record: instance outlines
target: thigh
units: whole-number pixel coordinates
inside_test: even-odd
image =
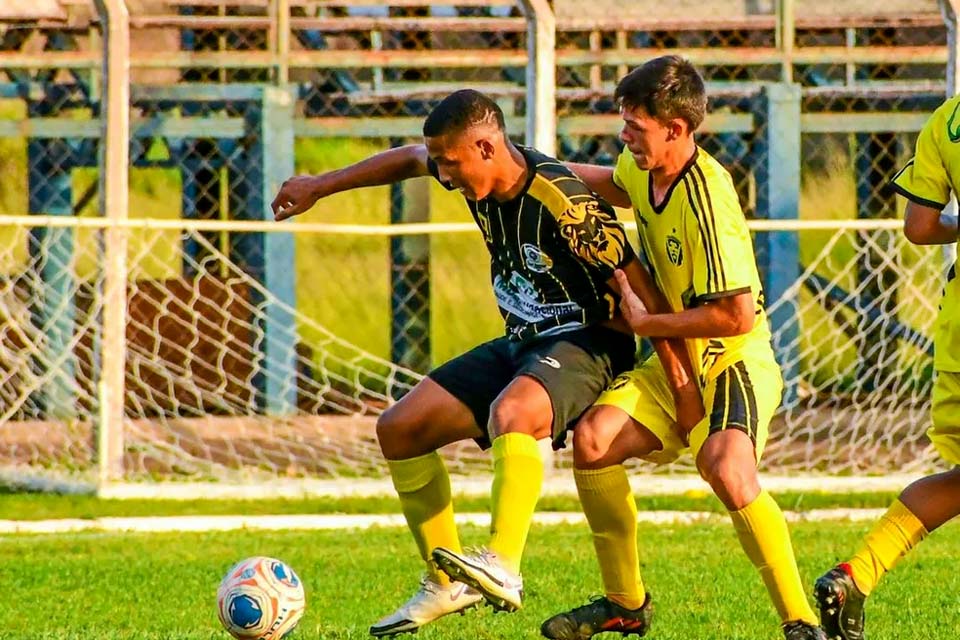
[[[516,367],[513,356],[511,344],[507,338],[502,337],[482,344],[440,366],[429,373],[428,378],[468,408],[474,423],[478,428],[478,434],[474,436],[481,448],[489,448],[489,442],[485,435],[490,413],[491,404],[513,379]]]
[[[616,375],[632,363],[635,344],[633,337],[605,327],[591,327],[535,343],[519,351],[516,375],[536,380],[544,389],[549,400],[551,434],[555,450],[564,447],[568,429],[572,428]]]
[[[926,434],[944,459],[954,465],[960,465],[960,373],[938,371],[932,394],[932,425]]]
[[[783,385],[779,365],[773,359],[746,359],[731,364],[706,384],[703,392],[706,414],[702,421],[692,430],[690,437],[690,448],[695,460],[706,439],[713,434],[735,428],[747,435],[753,444],[756,460],[760,461],[769,433],[769,425],[781,402]]]
[[[661,364],[655,355],[642,362],[639,367],[618,376],[597,399],[596,406],[605,406],[618,408],[636,423],[646,428],[661,444],[660,448],[641,457],[656,463],[667,463],[674,460],[687,450],[687,446],[677,433],[676,426],[676,414],[671,391]]]
[[[574,451],[574,466],[578,469],[599,469],[622,463],[631,458],[649,459],[663,449],[663,443],[650,429],[639,423],[619,407],[610,405],[593,405],[578,422],[573,431]]]
[[[469,407],[427,376],[422,380],[402,398],[388,409],[378,420],[377,433],[381,448],[386,458],[396,460],[420,456],[451,443],[470,438],[476,438],[482,435]]]

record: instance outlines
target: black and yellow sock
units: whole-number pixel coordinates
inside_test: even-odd
[[[544,472],[543,462],[536,439],[529,435],[520,433],[506,433],[493,440],[493,460],[494,476],[492,488],[491,539],[489,546],[507,568],[514,572],[519,573],[522,554],[541,489]]]
[[[430,561],[430,554],[435,547],[444,547],[458,553],[462,551],[453,515],[450,480],[445,466],[438,453],[433,452],[425,455],[403,460],[391,460],[387,461],[405,518],[416,542],[421,556],[427,564],[428,571],[431,577],[440,584],[449,584],[449,578]]]
[[[817,625],[818,620],[808,601],[800,578],[788,529],[782,512],[772,497],[763,490],[749,505],[737,511],[731,511],[730,515],[741,544],[748,557],[758,570],[782,622],[801,621]]]
[[[636,536],[637,526],[637,509],[625,468],[621,464],[595,470],[573,470],[580,500],[593,535],[593,542],[599,563],[606,597],[627,609],[637,609],[643,605],[645,598],[645,590],[640,576]]]
[[[924,525],[900,500],[896,500],[870,531],[864,539],[862,547],[848,563],[851,570],[852,577],[858,588],[865,595],[869,595],[883,576],[890,569],[928,534]]]

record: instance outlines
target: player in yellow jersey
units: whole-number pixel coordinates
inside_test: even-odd
[[[933,530],[960,514],[960,463],[960,286],[954,264],[949,272],[936,324],[934,340],[936,378],[932,395],[932,424],[927,435],[945,460],[954,466],[951,470],[920,479],[907,486],[863,540],[860,550],[847,562],[839,564],[817,580],[814,590],[824,628],[832,640],[861,640],[864,636],[864,601],[886,572]],[[938,108],[919,133],[914,157],[892,180],[892,188],[907,199],[904,230],[909,241],[919,245],[952,244],[958,240],[958,217],[943,213],[951,192],[958,193],[960,188],[960,97],[954,97]]]
[[[545,637],[560,640],[584,640],[603,631],[644,634],[651,620],[651,600],[642,583],[637,555],[636,508],[623,462],[634,457],[665,463],[689,452],[700,472],[729,511],[743,549],[759,571],[779,615],[786,640],[825,639],[803,590],[784,516],[770,495],[761,489],[756,470],[771,419],[781,399],[782,377],[774,357],[751,240],[732,180],[720,164],[696,144],[693,134],[704,118],[707,102],[703,80],[690,63],[674,55],[657,58],[630,72],[618,84],[615,95],[624,123],[620,138],[626,144],[615,169],[585,165],[571,166],[590,186],[613,204],[635,209],[641,247],[656,283],[672,307],[669,313],[649,313],[620,272],[621,308],[636,334],[648,337],[685,338],[702,392],[706,415],[688,434],[677,427],[675,406],[659,359],[655,355],[613,381],[577,425],[574,434],[574,472],[580,500],[592,531],[606,596],[546,620],[540,629]]]

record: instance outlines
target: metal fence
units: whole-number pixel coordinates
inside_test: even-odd
[[[648,0],[394,2],[278,0],[41,0],[0,6],[0,213],[242,222],[265,220],[273,191],[291,173],[332,169],[375,151],[418,139],[424,114],[452,89],[473,85],[498,99],[513,136],[564,159],[612,163],[619,152],[613,86],[627,69],[658,54],[676,52],[694,61],[708,79],[711,112],[698,140],[731,171],[748,216],[762,221],[896,218],[896,200],[881,188],[906,157],[924,120],[952,85],[956,18],[949,2],[891,0],[885,3],[805,0],[682,0],[667,6]],[[483,244],[461,235],[353,237],[232,230],[214,225],[166,236],[171,249],[152,239],[152,267],[139,266],[141,278],[160,281],[167,292],[181,291],[195,317],[204,314],[198,282],[203,275],[220,294],[244,300],[249,370],[239,378],[249,391],[231,410],[284,416],[300,405],[303,345],[310,323],[335,328],[342,339],[410,372],[420,372],[498,331],[489,294],[475,275],[483,266]],[[26,360],[45,383],[25,396],[6,380],[5,410],[24,419],[48,419],[53,407],[86,406],[108,436],[98,440],[105,474],[119,474],[124,447],[120,425],[131,415],[129,317],[140,300],[130,293],[128,257],[148,243],[144,231],[115,224],[86,235],[80,228],[31,226],[8,229],[13,244],[4,277],[33,319],[37,353]],[[883,356],[896,348],[899,300],[889,263],[896,250],[888,233],[862,230],[849,250],[859,265],[850,281],[837,282],[837,270],[797,233],[758,230],[755,243],[769,301],[795,294],[814,306],[836,305],[867,329],[853,339],[862,363],[861,377],[882,393],[894,364]],[[427,180],[320,203],[313,219],[337,223],[386,224],[469,221],[464,206]],[[787,410],[807,398],[799,306],[783,304],[772,310],[788,381]],[[94,281],[103,305],[90,315],[80,301],[85,261],[106,265]],[[223,351],[191,356],[223,369]],[[176,342],[180,329],[153,325],[163,340]],[[87,356],[73,353],[90,334]],[[237,293],[237,278],[254,283]]]

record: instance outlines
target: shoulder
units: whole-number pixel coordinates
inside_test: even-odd
[[[960,95],[947,100],[937,108],[924,125],[919,142],[922,146],[924,140],[931,141],[945,150],[949,147],[951,151],[955,142],[960,141],[960,100]]]
[[[577,204],[590,202],[595,203],[599,200],[596,194],[574,173],[557,159],[527,148],[521,148],[530,169],[534,172],[527,193],[542,204],[555,216]]]
[[[947,100],[936,109],[928,120],[928,124],[933,123],[946,125],[946,123],[952,119],[956,120],[957,116],[957,111],[960,110],[960,94]]]
[[[646,178],[647,173],[638,167],[628,148],[624,147],[619,156],[615,167],[614,178],[617,183],[625,190],[629,191],[634,188],[642,187],[643,192],[645,193],[647,183]]]
[[[724,202],[728,201],[739,202],[739,197],[737,193],[730,173],[714,158],[704,150],[698,148],[697,156],[683,180],[689,201],[695,206],[699,201],[706,205],[718,201]]]

